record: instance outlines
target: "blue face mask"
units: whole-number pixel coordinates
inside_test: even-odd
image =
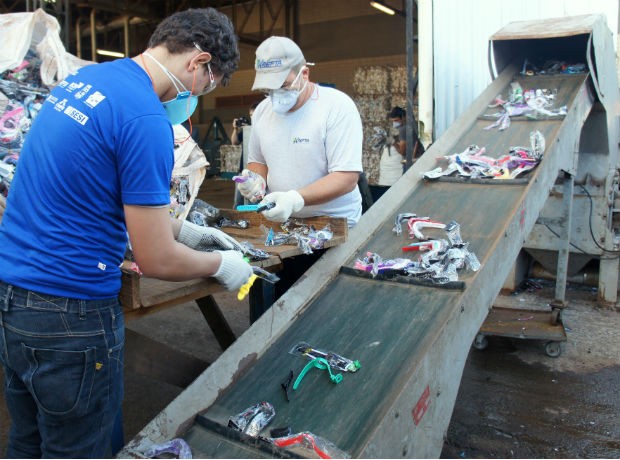
[[[168,118],[172,125],[177,125],[182,123],[190,117],[196,109],[198,102],[198,97],[193,95],[190,90],[185,87],[182,82],[167,69],[154,57],[147,52],[142,53],[151,58],[161,69],[172,82],[177,92],[177,96],[173,99],[168,101],[162,102],[163,106]]]
[[[182,123],[190,117],[196,109],[198,102],[197,96],[192,96],[190,91],[178,93],[176,98],[172,100],[164,102],[162,104],[172,125],[177,125]]]

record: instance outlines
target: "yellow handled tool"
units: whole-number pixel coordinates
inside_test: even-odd
[[[246,297],[250,290],[250,289],[255,281],[258,277],[256,274],[252,274],[246,283],[240,287],[239,291],[237,296],[238,300],[242,300]]]

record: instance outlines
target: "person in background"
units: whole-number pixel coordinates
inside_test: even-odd
[[[362,123],[356,105],[348,95],[334,88],[320,86],[310,81],[310,72],[304,56],[298,45],[289,38],[272,36],[261,43],[256,51],[255,70],[256,74],[252,90],[264,92],[269,96],[259,104],[253,115],[247,166],[241,176],[246,180],[237,184],[239,192],[251,202],[274,203],[274,208],[261,212],[267,219],[277,222],[284,222],[290,217],[328,216],[346,218],[349,226],[355,225],[361,216],[361,196],[357,184],[362,168]],[[292,285],[322,253],[318,251],[310,255],[302,255],[284,260],[284,267],[279,274],[281,279],[275,286],[276,299]],[[265,309],[271,304],[267,300]]]
[[[379,177],[376,185],[370,185],[370,190],[372,194],[373,202],[376,202],[403,174],[403,164],[402,166],[403,155],[399,153],[394,144],[389,141],[386,131],[380,127],[374,127],[374,133],[371,139],[371,148],[381,153],[379,168]]]
[[[135,57],[86,66],[59,84],[50,94],[32,126],[25,141],[0,228],[0,361],[4,369],[5,397],[11,420],[7,458],[87,458],[110,457],[113,423],[120,410],[123,393],[123,364],[124,334],[123,313],[118,298],[121,282],[120,268],[129,235],[136,262],[145,276],[174,281],[212,277],[233,291],[247,282],[253,271],[243,257],[238,242],[217,230],[169,218],[169,190],[174,158],[172,125],[188,119],[198,103],[198,97],[226,84],[238,66],[239,54],[236,34],[229,18],[211,8],[180,11],[162,21],[151,36],[147,50]]]
[[[404,165],[407,145],[406,126],[406,110],[398,106],[394,106],[388,115],[388,117],[392,124],[393,129],[397,130],[397,134],[393,136],[394,140],[393,144],[399,154],[400,153],[403,157],[403,171],[405,170]],[[419,141],[417,129],[417,124],[414,117],[413,120],[413,129],[414,141],[412,157],[414,161],[424,153],[424,145]]]
[[[248,111],[249,115],[249,118],[243,117],[235,118],[232,125],[233,129],[231,136],[231,145],[243,145],[243,126],[251,125],[251,119],[256,108],[261,101],[256,101],[250,106]],[[239,171],[243,170],[243,165],[242,165]]]
[[[406,112],[402,107],[394,106],[388,114],[388,117],[392,125],[392,129],[393,145],[396,149],[398,153],[404,157],[406,153]]]

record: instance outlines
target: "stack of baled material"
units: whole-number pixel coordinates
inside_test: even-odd
[[[390,134],[391,128],[387,115],[393,105],[406,106],[406,92],[407,82],[405,66],[370,66],[357,68],[353,77],[353,87],[355,91],[354,100],[358,108],[362,120],[364,137],[363,146],[363,165],[369,184],[376,185],[379,177],[379,165],[381,152],[372,149],[371,140],[374,133],[374,127],[380,127]]]

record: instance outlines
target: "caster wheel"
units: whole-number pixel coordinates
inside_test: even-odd
[[[556,341],[550,341],[545,344],[545,352],[549,357],[556,358],[560,356],[561,352],[561,343]]]
[[[477,334],[473,343],[473,347],[478,350],[484,350],[488,345],[488,339],[482,334]]]

